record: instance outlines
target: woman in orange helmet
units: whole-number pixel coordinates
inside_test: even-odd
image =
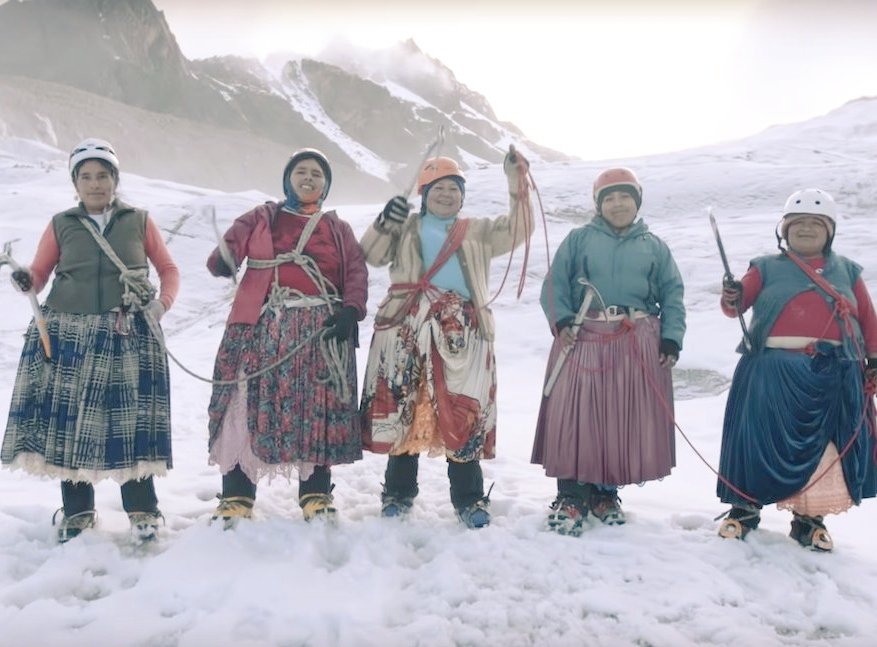
[[[564,534],[579,535],[588,513],[609,525],[625,523],[616,489],[621,485],[644,482],[668,475],[675,462],[671,371],[679,355],[685,330],[682,279],[668,246],[637,218],[642,201],[642,187],[631,169],[611,168],[598,175],[592,190],[597,213],[590,223],[572,231],[558,248],[543,286],[541,303],[555,338],[549,359],[549,378],[544,389],[532,457],[533,462],[543,465],[547,475],[557,479],[558,493],[547,519],[548,529]]]
[[[391,286],[377,313],[366,371],[362,403],[364,446],[374,452],[390,454],[382,496],[382,516],[395,517],[408,513],[418,492],[417,471],[419,452],[446,455],[452,502],[461,521],[472,529],[489,525],[490,518],[479,460],[494,457],[496,417],[496,384],[493,317],[489,307],[488,275],[491,258],[507,253],[527,239],[534,228],[525,176],[528,162],[518,153],[509,151],[504,164],[511,196],[509,214],[495,219],[459,217],[465,194],[465,177],[456,161],[443,156],[426,161],[417,182],[422,201],[419,214],[409,218],[410,207],[405,196],[393,197],[360,241],[370,265],[390,265]]]

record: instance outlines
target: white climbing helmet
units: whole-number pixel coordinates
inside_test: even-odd
[[[74,171],[81,162],[91,159],[101,159],[106,161],[112,165],[116,172],[117,178],[119,171],[119,160],[112,146],[108,141],[96,138],[88,138],[79,143],[71,152],[69,160],[69,170],[71,174],[71,178],[75,180]]]
[[[791,223],[801,217],[809,215],[816,216],[824,225],[827,231],[827,237],[826,250],[831,247],[835,233],[836,225],[837,206],[832,196],[825,191],[817,188],[810,188],[797,191],[790,195],[785,204],[783,211],[783,216],[780,226],[780,234],[782,239],[788,239],[788,230]]]
[[[832,196],[825,191],[817,188],[810,188],[797,191],[790,195],[785,204],[783,211],[783,217],[793,214],[806,214],[822,216],[829,218],[833,224],[836,220],[837,210],[837,206]]]

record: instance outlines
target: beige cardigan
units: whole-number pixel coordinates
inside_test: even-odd
[[[509,252],[530,237],[534,228],[532,208],[528,195],[521,201],[513,194],[510,200],[509,215],[494,218],[470,218],[464,241],[456,253],[472,300],[476,307],[479,326],[482,336],[489,341],[494,340],[495,326],[491,310],[483,306],[491,298],[488,285],[489,265],[492,258]],[[417,282],[427,269],[423,267],[420,238],[420,216],[412,215],[403,223],[388,223],[381,225],[377,219],[363,235],[360,242],[369,264],[378,267],[390,264],[390,278],[392,284]],[[406,293],[391,290],[380,304],[376,316],[377,322],[393,319],[405,301]]]

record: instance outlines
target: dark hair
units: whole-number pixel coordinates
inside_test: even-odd
[[[420,215],[424,215],[426,212],[426,203],[429,190],[438,182],[445,179],[452,179],[457,185],[461,193],[461,210],[463,202],[465,199],[465,179],[459,176],[453,175],[449,175],[447,176],[439,177],[423,187],[421,198],[421,204]]]
[[[73,170],[72,175],[74,183],[78,178],[79,172],[82,165],[86,162],[91,161],[95,161],[101,164],[105,170],[107,170],[111,175],[114,181],[115,186],[118,187],[119,181],[119,173],[117,168],[109,162],[101,158],[86,158],[77,163]]]

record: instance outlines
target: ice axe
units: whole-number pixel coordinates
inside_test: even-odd
[[[572,332],[576,338],[594,298],[595,290],[593,286],[584,278],[579,278],[578,282],[586,287],[586,289],[583,301],[572,323]],[[572,343],[562,347],[543,389],[543,394],[546,398],[549,396],[563,368],[569,353],[572,348]]]
[[[717,222],[712,212],[711,205],[708,209],[708,214],[711,226],[724,269],[724,278],[726,282],[734,282],[734,277],[731,271],[718,228]],[[750,351],[752,348],[751,338],[742,313],[735,307],[737,311],[737,316],[741,326],[743,334],[743,340],[746,350]]]
[[[44,352],[44,356],[47,362],[52,359],[51,346],[46,323],[41,310],[35,293],[32,287],[25,293],[28,297],[32,308],[35,323],[37,327]],[[16,262],[12,256],[12,243],[16,241],[9,241],[4,244],[2,254],[0,254],[0,266],[5,265],[9,265],[12,270],[17,271],[24,269]]]
[[[218,226],[215,209],[214,205],[207,205],[203,208],[210,218],[217,240],[218,248],[222,259],[229,268],[232,273],[231,278],[235,286],[237,286],[237,266],[234,257],[222,235]]]
[[[430,145],[427,149],[420,163],[415,170],[414,175],[406,190],[402,195],[407,199],[410,197],[417,183],[421,171],[428,160],[433,157],[437,157],[444,143],[445,137],[445,130],[444,125],[440,125],[437,137]]]

